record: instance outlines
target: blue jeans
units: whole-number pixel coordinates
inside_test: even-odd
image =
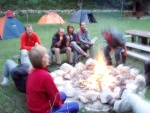
[[[79,106],[77,102],[68,102],[61,105],[61,106],[57,108],[53,108],[51,112],[49,113],[77,113],[79,110]],[[62,102],[64,102],[65,101],[67,96],[66,95],[64,92],[60,92],[60,94]]]
[[[26,63],[32,66],[32,65],[29,58],[28,53],[28,51],[24,49],[22,50],[21,51],[21,64]]]
[[[87,55],[86,52],[85,52],[81,49],[79,45],[75,44],[70,44],[70,47],[73,49],[74,55],[73,61],[75,64],[79,62],[78,58],[79,60],[78,55],[81,54],[82,56],[86,56]]]
[[[116,47],[115,50],[115,56],[116,64],[120,64],[123,63],[122,58],[121,51],[122,53],[123,48],[121,47]],[[110,56],[111,48],[107,45],[104,49],[104,55],[107,62],[108,63],[113,62],[110,60],[112,60]]]
[[[13,60],[7,60],[4,67],[4,77],[9,77],[10,73],[11,75],[11,70],[17,66],[17,62],[16,64]]]

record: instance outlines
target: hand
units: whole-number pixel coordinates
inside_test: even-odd
[[[39,44],[36,42],[35,45],[36,46]]]
[[[91,41],[87,43],[89,43],[89,45],[93,45],[93,43]]]
[[[76,44],[76,42],[74,41],[72,41],[71,44]]]
[[[70,41],[70,37],[68,36],[66,37],[67,41]]]
[[[61,35],[59,40],[62,41],[63,39],[63,37]]]
[[[127,56],[127,52],[125,50],[123,53],[124,56]]]

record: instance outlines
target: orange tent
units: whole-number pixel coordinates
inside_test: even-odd
[[[45,14],[39,19],[38,24],[64,24],[65,22],[62,18],[62,17],[58,15],[59,14],[52,12],[50,12]]]

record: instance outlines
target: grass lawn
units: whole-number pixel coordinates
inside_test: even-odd
[[[119,30],[124,34],[125,34],[125,30],[134,29],[147,30],[147,32],[150,28],[150,19],[145,20],[135,19],[121,19],[121,14],[117,13],[95,13],[96,21],[97,19],[98,23],[92,24],[87,25],[91,37],[98,37],[98,41],[97,41],[95,46],[94,47],[96,52],[103,48],[105,43],[103,43],[102,38],[100,34],[100,31],[104,28],[113,27]],[[3,113],[27,113],[27,110],[25,100],[25,94],[23,94],[17,91],[10,77],[10,85],[8,88],[4,88],[0,87],[0,112]],[[43,45],[48,49],[50,48],[52,38],[53,34],[57,31],[58,28],[62,27],[66,29],[66,28],[69,23],[67,23],[68,20],[71,15],[72,14],[60,14],[64,19],[66,22],[66,24],[60,25],[40,25],[36,24],[39,19],[41,15],[29,15],[28,22],[27,21],[26,16],[17,16],[17,18],[23,22],[25,24],[29,23],[33,25],[34,31],[38,34]],[[20,42],[19,37],[15,39],[5,40],[1,40],[0,43],[0,49],[1,47],[0,54],[0,81],[2,81],[4,64],[7,59],[11,59],[13,55],[18,55],[19,53]],[[126,65],[137,68],[139,69],[142,74],[143,72],[143,66],[144,62],[138,60],[130,57],[128,57],[127,60]],[[145,94],[146,99],[150,100],[150,87],[147,87],[148,91],[147,89],[146,96]],[[75,28],[75,30],[77,30],[79,26],[78,24],[73,24]],[[62,55],[62,60],[65,61],[65,57],[66,56]],[[55,69],[56,65],[54,64],[52,68]]]

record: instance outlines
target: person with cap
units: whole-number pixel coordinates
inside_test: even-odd
[[[124,63],[124,59],[123,61],[124,57],[128,56],[127,55],[127,49],[125,45],[126,41],[122,34],[116,30],[114,29],[105,29],[101,31],[101,33],[104,39],[106,40],[107,44],[104,49],[103,52],[104,50],[104,55],[107,63],[105,64],[110,65],[112,65],[112,60],[110,56],[110,52],[112,51],[116,52],[115,53],[116,66],[120,64]],[[124,51],[123,54],[122,56],[122,51]]]
[[[74,27],[72,25],[68,25],[67,28],[66,39],[67,43],[66,41],[66,46],[72,47],[70,48],[72,49],[74,53],[74,57],[73,60],[74,64],[78,63],[79,62],[78,58],[79,60],[78,55],[81,54],[83,56],[88,57],[88,54],[82,50],[82,48],[78,45],[76,35],[74,32]]]

